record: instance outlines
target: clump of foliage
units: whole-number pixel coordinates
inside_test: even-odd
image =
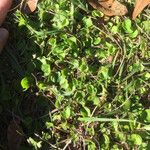
[[[29,53],[23,52],[20,59],[25,62],[22,66],[25,70],[18,81],[18,87],[23,89],[16,90],[24,93],[22,96],[25,102],[28,98],[31,104],[34,98],[34,103],[33,107],[34,113],[24,113],[22,108],[23,126],[25,130],[27,141],[34,149],[87,149],[91,150],[102,149],[111,149],[115,150],[126,149],[145,149],[149,147],[150,133],[150,113],[149,104],[150,74],[149,63],[150,53],[149,44],[150,22],[148,19],[149,11],[145,11],[145,15],[141,15],[135,22],[126,17],[122,18],[116,17],[104,19],[102,14],[96,10],[91,10],[85,1],[63,0],[57,0],[53,1],[45,0],[39,3],[37,13],[33,16],[26,16],[17,11],[15,15],[17,19],[19,30],[24,32],[36,43],[31,46],[24,44]],[[19,101],[16,105],[21,105]]]

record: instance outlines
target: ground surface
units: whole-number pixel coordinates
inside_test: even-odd
[[[129,14],[123,17],[115,17],[109,18],[105,17],[99,12],[91,8],[84,0],[80,1],[69,0],[58,0],[52,1],[46,0],[39,3],[37,11],[29,16],[23,15],[18,11],[15,11],[10,14],[5,24],[10,31],[10,37],[9,42],[0,58],[0,149],[6,149],[8,145],[12,146],[14,142],[10,142],[9,137],[15,141],[18,137],[15,133],[16,130],[22,130],[19,137],[23,142],[18,142],[19,150],[26,149],[69,149],[73,150],[86,149],[92,150],[97,149],[111,150],[132,149],[150,149],[150,56],[150,9],[147,8],[135,21],[132,21],[130,15],[133,8],[133,1],[124,1],[129,10]],[[17,129],[12,125],[17,125]]]

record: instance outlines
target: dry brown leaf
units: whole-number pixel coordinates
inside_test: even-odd
[[[125,15],[128,11],[126,7],[122,4],[116,0],[88,0],[89,4],[94,8],[103,12],[105,15],[110,16],[120,16]]]
[[[150,4],[150,0],[136,0],[135,6],[132,16],[133,21],[142,11],[146,6]]]
[[[28,14],[31,13],[35,11],[37,7],[38,0],[25,0],[22,5],[21,8],[21,10],[24,10],[22,11]]]
[[[113,62],[113,56],[108,56],[107,59],[108,62],[111,63]]]
[[[20,122],[17,118],[16,120],[12,120],[9,125],[7,131],[7,137],[9,150],[19,150],[20,148],[20,146],[22,142],[23,138],[22,134],[23,134],[22,128],[19,126]]]

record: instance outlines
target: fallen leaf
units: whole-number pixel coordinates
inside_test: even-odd
[[[20,148],[20,146],[22,142],[23,138],[22,134],[23,134],[22,128],[19,126],[20,122],[19,119],[14,119],[16,120],[12,120],[9,125],[7,131],[7,137],[9,150],[19,150]]]
[[[135,6],[132,16],[133,21],[142,11],[146,6],[150,4],[150,0],[136,0]]]
[[[108,62],[111,63],[113,62],[113,56],[108,56],[107,59]]]
[[[102,11],[105,15],[110,16],[120,16],[125,15],[128,11],[126,7],[122,4],[116,0],[88,0],[89,4],[95,9]]]
[[[21,9],[23,12],[28,14],[34,12],[36,10],[37,6],[38,0],[25,0],[22,5],[21,8]]]

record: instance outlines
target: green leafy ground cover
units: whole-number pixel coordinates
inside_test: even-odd
[[[5,52],[1,55],[0,70],[0,128],[2,131],[0,135],[0,147],[5,150],[7,143],[7,128],[11,120],[19,117],[21,121],[20,125],[23,130],[22,136],[24,139],[20,147],[20,149],[68,149],[109,150],[137,149],[142,150],[150,148],[150,56],[150,10],[146,9],[135,21],[131,21],[129,13],[126,17],[118,17],[106,18],[99,12],[93,9],[83,0],[44,0],[39,3],[37,11],[33,14],[27,16],[22,14],[19,11],[15,11],[5,24],[10,28],[11,35],[9,43],[6,48]],[[130,11],[132,10],[134,1],[125,1]]]

